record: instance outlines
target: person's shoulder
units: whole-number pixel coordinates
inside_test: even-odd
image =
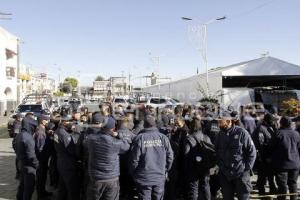
[[[234,127],[234,131],[237,133],[244,134],[249,134],[247,130],[245,128],[238,126],[235,125]]]

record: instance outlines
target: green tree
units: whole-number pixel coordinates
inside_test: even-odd
[[[72,87],[71,83],[65,82],[62,84],[61,91],[64,93],[71,93],[72,91]]]
[[[70,84],[72,88],[73,89],[77,87],[78,85],[78,80],[74,78],[70,77],[69,77],[65,78],[63,85],[64,84],[65,85],[66,84]]]
[[[104,81],[105,80],[104,77],[103,77],[99,75],[95,78],[95,81]]]

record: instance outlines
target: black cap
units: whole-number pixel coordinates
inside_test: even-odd
[[[16,116],[16,118],[23,118],[24,116],[20,113],[18,113],[14,116]]]
[[[116,122],[112,117],[108,117],[107,119],[106,117],[105,123],[103,127],[105,129],[110,129],[108,130],[112,129],[115,129]]]
[[[46,121],[50,120],[50,117],[46,115],[43,114],[38,117],[38,121],[41,122],[42,120],[46,120]]]
[[[221,112],[220,110],[219,116],[218,114],[217,120],[221,120],[225,119],[226,120],[231,120],[235,118],[233,116],[232,118],[231,112],[230,112],[227,110],[222,110]]]
[[[94,113],[92,116],[92,123],[95,124],[103,123],[104,122],[104,118],[101,114],[97,112],[98,113]]]

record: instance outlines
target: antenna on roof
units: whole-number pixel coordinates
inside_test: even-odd
[[[263,53],[262,52],[261,57],[268,57],[270,53],[268,52],[270,51],[267,51]]]
[[[0,20],[9,20],[13,19],[11,18],[12,14],[10,13],[8,13],[0,12]]]

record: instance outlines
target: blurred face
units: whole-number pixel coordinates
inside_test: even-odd
[[[82,116],[81,119],[81,121],[86,122],[87,120],[87,116]]]
[[[225,130],[229,130],[227,129],[231,128],[232,124],[231,120],[222,119],[218,121],[218,126],[219,124],[220,129]]]
[[[81,116],[81,114],[79,113],[75,113],[74,116],[75,121],[76,120],[80,120]]]
[[[63,121],[63,125],[66,129],[71,130],[72,128],[72,123],[69,121]]]
[[[179,128],[182,128],[184,125],[184,121],[180,120],[175,120],[175,126]]]
[[[45,127],[48,123],[48,121],[46,120],[42,120],[42,123]]]

